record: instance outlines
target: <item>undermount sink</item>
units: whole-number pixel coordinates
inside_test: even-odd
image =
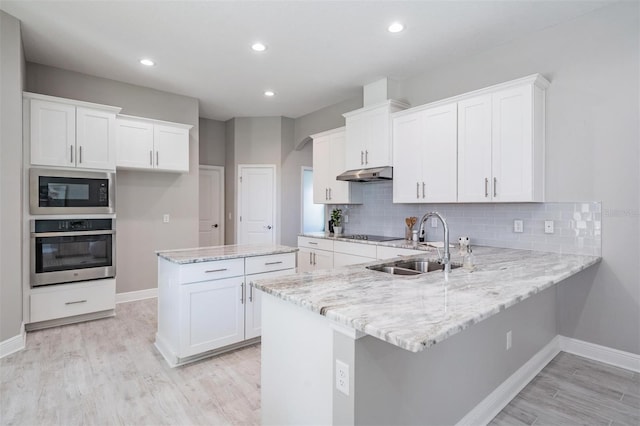
[[[426,273],[438,271],[443,271],[444,265],[439,262],[424,260],[414,260],[412,261],[398,261],[388,264],[376,265],[368,266],[367,269],[397,275],[407,275],[411,276]],[[451,264],[451,268],[452,270],[460,267],[462,265]]]

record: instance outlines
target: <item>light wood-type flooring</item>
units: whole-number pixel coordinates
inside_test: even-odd
[[[260,424],[260,346],[256,345],[171,370],[153,346],[156,327],[156,298],[117,305],[117,317],[28,333],[26,349],[0,360],[0,425],[239,425]],[[490,425],[640,425],[640,375],[631,372],[561,352],[493,421]]]

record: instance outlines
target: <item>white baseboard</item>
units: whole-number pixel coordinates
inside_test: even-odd
[[[455,426],[463,426],[486,425],[560,352],[560,336],[556,336],[544,347],[520,368],[508,378],[459,421]]]
[[[611,348],[571,338],[563,336],[559,336],[560,350],[590,359],[626,369],[636,372],[640,372],[640,355]]]
[[[458,422],[456,426],[477,425],[486,425],[559,353],[562,351],[633,371],[640,372],[640,355],[611,348],[559,335],[558,335],[541,350],[468,413]]]
[[[20,334],[1,342],[0,343],[0,358],[7,356],[16,352],[22,350],[26,347],[26,333],[24,323],[20,327]]]
[[[134,301],[147,299],[152,298],[156,298],[158,295],[158,288],[152,288],[150,289],[121,293],[116,293],[116,304]]]

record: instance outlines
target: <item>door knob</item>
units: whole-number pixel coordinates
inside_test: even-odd
[[[213,228],[218,228],[219,225],[217,224],[212,225]]]
[[[269,230],[273,228],[271,227],[273,226],[269,225],[265,227]]]

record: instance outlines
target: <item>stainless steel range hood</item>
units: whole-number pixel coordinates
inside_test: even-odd
[[[341,181],[360,182],[370,182],[391,180],[393,176],[393,167],[377,167],[379,168],[374,168],[354,170],[349,170],[337,176],[336,179]]]

